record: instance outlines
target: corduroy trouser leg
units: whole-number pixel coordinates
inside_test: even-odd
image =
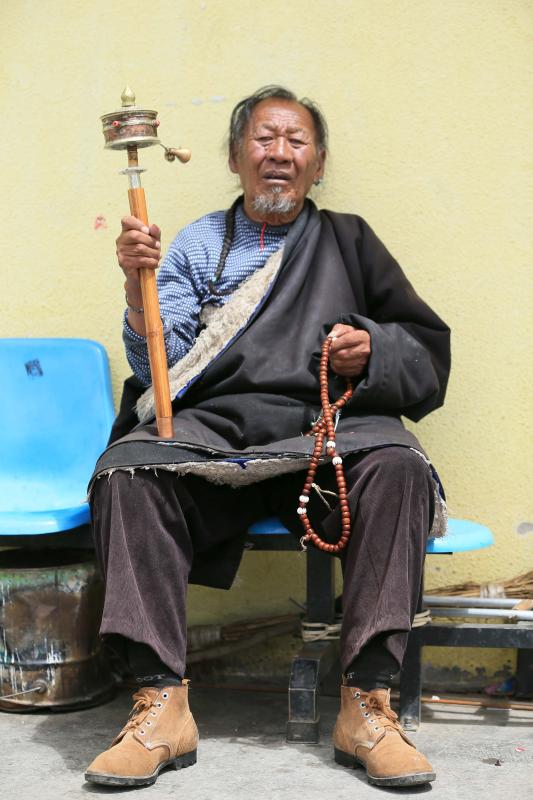
[[[116,634],[149,645],[169,668],[182,676],[185,672],[186,640],[186,593],[194,554],[216,553],[217,546],[233,542],[236,565],[246,530],[252,521],[276,512],[297,535],[302,535],[295,511],[304,476],[301,472],[237,489],[211,484],[195,476],[177,477],[173,472],[138,469],[133,473],[119,470],[96,481],[91,501],[95,545],[106,588],[101,634]],[[409,631],[419,597],[427,537],[433,514],[433,491],[430,471],[421,457],[407,448],[389,447],[346,458],[345,471],[352,517],[352,536],[342,559],[344,581],[341,644],[341,664],[344,671],[366,644],[379,634],[385,634],[384,644],[401,666]],[[334,542],[339,536],[339,511],[328,511],[315,496],[309,504],[309,515]],[[316,480],[323,488],[335,490],[332,468],[320,467]]]
[[[93,534],[97,556],[106,586],[101,635],[118,634],[134,641],[146,643],[172,671],[179,675],[185,675],[186,633],[186,595],[194,554],[210,554],[216,570],[218,545],[228,544],[224,554],[236,568],[240,560],[245,532],[253,520],[267,512],[261,507],[261,495],[255,485],[238,490],[213,484],[195,476],[178,477],[175,473],[164,470],[139,469],[132,473],[120,470],[96,481],[91,500]]]
[[[352,533],[346,549],[341,557],[343,570],[342,623],[340,647],[341,667],[345,672],[367,643],[380,634],[380,646],[384,646],[396,660],[400,669],[422,586],[424,560],[428,536],[434,513],[434,490],[430,470],[420,455],[407,448],[389,447],[373,451],[347,465],[345,470],[352,521]],[[340,528],[340,515],[334,511],[323,523],[325,531],[333,533]]]

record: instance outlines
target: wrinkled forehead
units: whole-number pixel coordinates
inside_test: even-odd
[[[270,98],[262,101],[256,105],[252,112],[249,122],[245,131],[245,135],[252,135],[263,130],[273,131],[281,133],[300,134],[316,142],[316,132],[313,118],[308,109],[296,102],[282,99]]]

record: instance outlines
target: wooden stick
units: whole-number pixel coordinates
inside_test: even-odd
[[[155,270],[143,268],[139,270],[145,320],[148,351],[154,395],[158,435],[162,438],[170,439],[174,437],[172,410],[168,374],[168,370],[165,345],[159,305]],[[145,225],[149,226],[144,188],[128,188],[129,203],[131,214],[142,221]],[[137,166],[137,149],[128,147],[128,158],[129,166]]]
[[[421,702],[425,704],[429,704],[478,707],[499,710],[519,710],[529,712],[533,712],[533,703],[525,701],[517,701],[501,697],[492,698],[489,696],[484,696],[477,699],[458,697],[427,695],[421,695]],[[394,700],[399,700],[401,694],[397,691],[392,691],[391,696]]]

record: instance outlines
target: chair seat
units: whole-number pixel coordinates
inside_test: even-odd
[[[256,522],[251,525],[248,530],[249,533],[255,535],[276,535],[291,534],[288,530],[277,517],[267,517]]]
[[[470,551],[488,547],[494,543],[494,538],[492,532],[486,526],[469,520],[461,519],[449,518],[446,534],[442,537],[430,539],[427,546],[426,551],[429,554],[439,554],[462,552]]]
[[[87,485],[97,459],[106,446],[114,415],[108,360],[104,348],[98,342],[82,339],[5,339],[0,342],[0,370],[3,382],[0,394],[0,441],[2,445],[2,456],[0,460],[0,536],[28,536],[57,533],[87,524],[90,518],[86,497]]]
[[[49,510],[22,512],[8,512],[0,513],[0,536],[11,536],[49,534],[72,529],[90,523],[90,512],[88,503],[84,502],[76,506]]]
[[[485,526],[468,520],[449,518],[446,536],[429,540],[426,550],[427,554],[445,554],[475,550],[488,547],[494,543],[493,533]],[[249,533],[253,535],[281,535],[290,533],[277,517],[268,517],[252,524],[249,529]]]

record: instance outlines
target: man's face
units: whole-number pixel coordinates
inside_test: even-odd
[[[324,170],[325,152],[317,149],[313,118],[308,110],[296,102],[275,98],[261,101],[254,109],[240,145],[229,161],[230,169],[239,175],[244,194],[244,208],[249,217],[259,222],[278,224],[292,221],[300,213],[306,196],[314,181],[322,176]]]

